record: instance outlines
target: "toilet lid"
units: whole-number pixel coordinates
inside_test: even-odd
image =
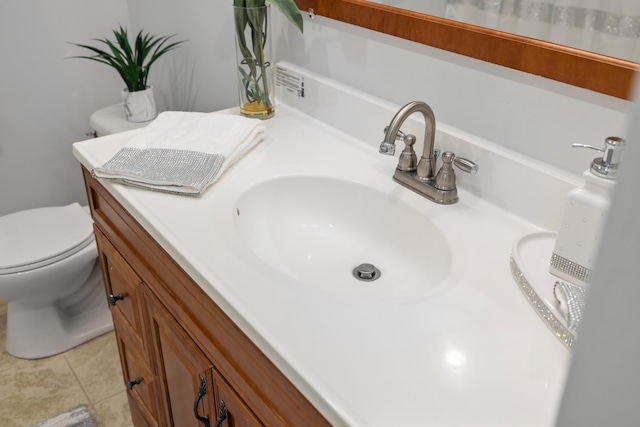
[[[70,256],[84,248],[93,241],[92,221],[88,213],[77,202],[67,206],[40,208],[22,211],[0,217],[0,274],[14,273],[29,270],[47,265]]]

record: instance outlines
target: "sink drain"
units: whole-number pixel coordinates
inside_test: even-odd
[[[380,270],[373,265],[368,263],[363,263],[358,266],[354,269],[352,273],[355,278],[359,280],[369,282],[374,281],[380,278],[381,274]]]

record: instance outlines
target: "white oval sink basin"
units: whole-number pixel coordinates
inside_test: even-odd
[[[356,296],[394,297],[430,293],[442,283],[451,268],[451,251],[442,233],[420,212],[390,195],[355,182],[320,176],[291,176],[268,180],[251,187],[238,199],[234,216],[239,238],[258,258],[272,268],[299,282],[315,286],[327,291]],[[354,268],[363,263],[373,264],[381,272],[374,281],[357,280],[353,274]]]

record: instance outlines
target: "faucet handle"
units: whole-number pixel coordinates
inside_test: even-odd
[[[450,151],[444,151],[442,155],[443,164],[441,168],[438,172],[435,179],[435,186],[437,189],[445,191],[456,190],[456,177],[452,165],[454,165],[465,172],[473,174],[477,173],[478,169],[478,165],[472,161],[464,158],[460,158]]]
[[[478,172],[479,166],[474,162],[468,159],[459,157],[454,157],[453,164],[461,170],[468,173],[475,174]]]

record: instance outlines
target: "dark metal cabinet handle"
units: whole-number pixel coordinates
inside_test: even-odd
[[[202,399],[206,394],[206,386],[204,378],[200,377],[199,391],[194,402],[194,405],[193,409],[195,418],[199,421],[206,427],[210,427],[210,425],[208,417],[201,417],[198,412],[198,408],[199,404]],[[218,424],[215,425],[218,426]]]
[[[225,401],[220,401],[220,409],[218,417],[216,420],[216,423],[214,427],[220,427],[222,423],[227,417],[227,413],[226,406],[224,402]]]
[[[133,380],[127,380],[126,382],[126,386],[128,390],[132,390],[135,385],[140,384],[140,378],[136,378]]]
[[[108,298],[109,302],[109,303],[111,306],[115,306],[117,301],[124,299],[124,295],[121,293],[114,296],[115,295],[110,294]]]
[[[195,418],[199,421],[206,427],[210,427],[210,423],[208,417],[203,417],[199,415],[198,410],[199,403],[206,394],[206,387],[205,380],[200,376],[199,390],[198,394],[194,402],[194,414]],[[220,410],[217,418],[214,427],[220,427],[223,422],[227,417],[227,413],[226,406],[224,401],[220,401]]]

